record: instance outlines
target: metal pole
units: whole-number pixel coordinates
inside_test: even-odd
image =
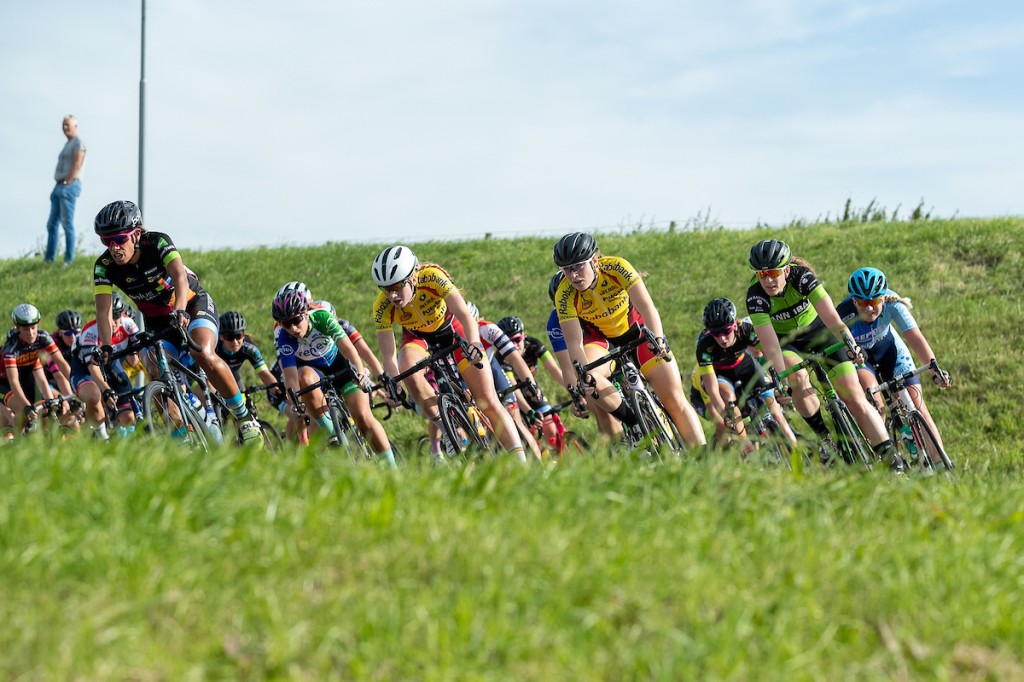
[[[141,62],[139,88],[139,115],[138,166],[138,183],[137,204],[142,212],[144,201],[144,172],[145,140],[145,54],[146,18],[146,0],[141,0]]]

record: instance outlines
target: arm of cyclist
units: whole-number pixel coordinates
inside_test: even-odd
[[[915,327],[903,333],[903,337],[918,359],[923,363],[929,363],[936,358],[930,346],[930,345],[918,327]],[[949,373],[942,369],[939,373],[932,372],[933,381],[941,388],[949,388],[951,384]]]
[[[356,374],[356,379],[361,388],[365,391],[369,390],[373,383],[369,375],[363,366],[357,350],[348,337],[342,334],[341,336],[335,337],[335,341],[341,354],[352,364],[353,370]]]
[[[454,288],[445,299],[445,303],[462,325],[465,338],[474,350],[469,353],[476,357],[466,357],[472,364],[477,365],[481,363],[484,355],[483,346],[480,339],[479,327],[460,292]]]
[[[290,392],[294,391],[296,392],[300,390],[299,372],[296,366],[282,367],[282,380],[286,388]],[[301,413],[301,398],[298,405],[291,403],[288,414],[289,416],[298,417]]]
[[[849,359],[858,364],[863,364],[865,360],[864,354],[854,339],[850,330],[840,317],[830,297],[826,296],[814,303],[814,307],[820,319],[836,338],[844,341],[848,349],[854,356]]]
[[[189,315],[186,311],[190,293],[186,268],[180,257],[175,257],[166,263],[167,270],[172,282],[184,284],[179,290],[176,286],[172,316],[176,316],[176,322],[185,331],[190,321]],[[205,354],[213,351],[213,347],[202,349]],[[213,335],[213,342],[216,343],[216,335]]]
[[[99,346],[103,346],[110,347],[112,338],[112,295],[109,293],[99,293],[95,295],[96,324],[99,341]]]
[[[634,307],[644,319],[644,326],[654,334],[658,344],[657,354],[662,355],[668,353],[668,344],[663,329],[659,313],[643,281],[639,280],[628,291],[629,298]]]
[[[734,415],[729,414],[729,410],[725,401],[722,397],[720,391],[716,373],[712,369],[711,371],[700,374],[701,383],[709,398],[709,406],[714,417],[721,421],[726,423],[735,431],[735,424]]]

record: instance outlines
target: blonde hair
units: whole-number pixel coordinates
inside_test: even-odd
[[[882,297],[883,304],[891,302],[896,303],[900,303],[909,309],[914,308],[909,297],[902,297],[897,294],[890,292]]]

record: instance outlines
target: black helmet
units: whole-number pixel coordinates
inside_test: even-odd
[[[57,329],[71,331],[80,331],[83,323],[82,317],[77,311],[68,309],[58,313],[55,320]]]
[[[791,252],[789,246],[783,241],[772,239],[760,241],[750,249],[748,261],[753,270],[765,270],[781,268],[787,265],[791,259]]]
[[[733,302],[727,298],[716,298],[708,303],[703,312],[703,322],[706,329],[717,329],[726,327],[736,321],[736,308]]]
[[[578,232],[565,235],[553,246],[553,258],[556,265],[562,267],[588,260],[597,252],[597,244],[593,237],[585,233]]]
[[[516,316],[507,316],[500,319],[496,324],[504,333],[510,337],[514,335],[525,333],[525,327],[521,319]]]
[[[110,203],[103,207],[96,216],[94,223],[94,228],[97,235],[102,236],[109,236],[131,231],[142,226],[142,218],[140,210],[133,202],[125,200]]]
[[[554,305],[555,302],[555,295],[558,288],[564,278],[564,274],[560,271],[557,271],[552,277],[549,282],[548,289],[548,295]]]
[[[121,295],[116,292],[112,292],[111,305],[111,311],[112,317],[115,322],[121,318],[125,311],[125,303]]]
[[[240,334],[245,332],[246,328],[246,322],[244,318],[239,312],[233,311],[227,311],[220,316],[219,323],[220,333],[229,334]]]

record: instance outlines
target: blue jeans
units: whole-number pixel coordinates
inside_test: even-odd
[[[47,222],[47,243],[44,256],[44,260],[49,263],[54,263],[57,254],[59,237],[58,226],[62,226],[65,237],[65,263],[70,263],[74,257],[76,243],[74,223],[75,204],[81,192],[81,182],[77,178],[67,185],[57,183],[50,195],[51,207],[49,218]]]

